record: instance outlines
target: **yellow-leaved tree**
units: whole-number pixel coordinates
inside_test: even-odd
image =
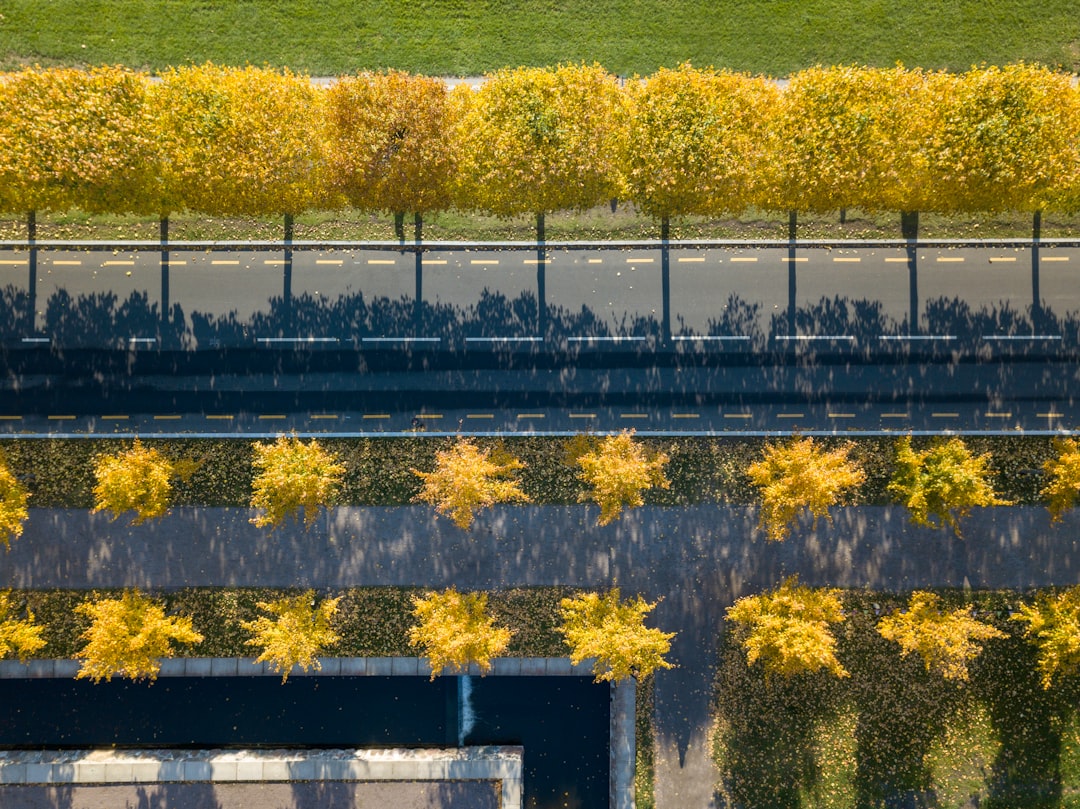
[[[256,67],[235,68],[208,64],[167,69],[150,92],[150,105],[165,161],[162,181],[174,209],[185,208],[211,214],[251,216],[292,215],[310,208],[325,198],[324,175],[322,91],[311,84],[307,76]]]
[[[1065,439],[1055,439],[1054,446],[1059,456],[1044,463],[1043,470],[1049,479],[1040,493],[1047,500],[1052,522],[1060,521],[1064,512],[1074,507],[1080,491],[1080,443],[1074,437]]]
[[[134,679],[156,679],[163,658],[174,656],[173,643],[192,644],[202,642],[203,636],[195,631],[190,617],[166,615],[162,606],[137,590],[128,590],[118,599],[107,599],[79,604],[75,611],[90,618],[91,624],[81,637],[87,643],[76,656],[83,662],[76,677],[90,679],[95,683],[118,676]]]
[[[529,498],[521,488],[519,481],[513,478],[514,473],[524,466],[519,460],[502,451],[479,448],[471,438],[459,438],[450,448],[436,452],[436,468],[431,472],[411,471],[423,480],[423,487],[414,499],[434,505],[440,514],[449,515],[457,527],[468,529],[472,524],[476,510],[505,502],[529,502]]]
[[[942,609],[940,595],[923,591],[916,591],[911,594],[908,611],[881,618],[876,627],[881,636],[900,645],[903,657],[916,652],[923,660],[927,671],[935,671],[947,680],[966,681],[970,678],[968,666],[982,651],[984,641],[1006,637],[1005,633],[974,617],[970,607],[963,607],[948,611]]]
[[[927,449],[918,451],[913,448],[910,437],[904,437],[896,445],[894,474],[887,489],[909,510],[911,521],[916,525],[934,527],[949,526],[960,537],[959,519],[967,515],[973,507],[1008,505],[1009,501],[999,498],[995,493],[989,478],[990,454],[974,456],[961,438],[936,438]]]
[[[541,215],[558,210],[585,210],[618,195],[618,140],[621,136],[624,98],[615,77],[598,65],[565,65],[554,68],[518,68],[499,71],[489,76],[478,90],[457,97],[462,113],[456,117],[455,138],[459,155],[458,206],[506,217],[527,214]]]
[[[675,634],[644,626],[644,617],[655,608],[656,604],[647,602],[639,596],[621,601],[619,588],[614,588],[603,595],[588,593],[560,600],[562,624],[558,629],[571,652],[571,662],[576,665],[586,659],[595,658],[593,670],[597,681],[616,681],[632,677],[642,680],[658,669],[670,669],[673,665],[665,659]]]
[[[712,215],[741,212],[752,200],[766,154],[763,128],[767,109],[779,102],[776,85],[763,78],[709,69],[697,69],[686,63],[673,70],[663,68],[642,80],[630,82],[626,88],[629,108],[624,136],[620,140],[621,169],[629,199],[642,211],[658,220],[689,215]]]
[[[964,211],[1038,211],[1050,204],[1061,191],[1061,183],[1076,176],[1080,155],[1075,144],[1080,112],[1069,74],[1023,63],[1004,66],[976,68],[956,77],[949,92],[940,97],[932,148],[928,152],[941,209]]]
[[[483,593],[460,593],[453,587],[440,593],[433,591],[413,598],[413,615],[419,622],[408,631],[409,641],[429,660],[433,679],[447,668],[460,672],[466,671],[470,663],[475,663],[485,675],[491,668],[491,659],[502,654],[508,646],[512,634],[509,629],[497,626],[487,610],[487,595]]]
[[[25,522],[29,515],[27,505],[29,497],[29,493],[8,467],[4,459],[0,456],[0,540],[6,549],[10,549],[10,541],[22,535]]]
[[[579,477],[589,486],[589,491],[581,494],[580,500],[592,500],[600,506],[599,525],[607,525],[620,517],[623,508],[636,508],[644,503],[643,492],[654,487],[666,489],[671,486],[663,470],[670,458],[663,452],[652,452],[634,439],[634,431],[629,430],[594,441],[593,445],[576,457],[576,465],[580,467]]]
[[[393,70],[341,78],[326,90],[328,184],[334,193],[342,195],[352,206],[363,210],[393,212],[399,221],[407,211],[422,214],[447,208],[452,202],[452,181],[456,167],[456,156],[453,150],[451,110],[446,86],[443,80]]]
[[[799,585],[797,577],[787,578],[776,590],[741,598],[727,610],[727,619],[737,625],[737,639],[746,651],[749,666],[760,661],[766,673],[788,676],[825,670],[839,677],[847,677],[848,673],[836,656],[836,640],[828,625],[842,623],[844,618],[839,590]]]
[[[130,449],[113,454],[99,456],[95,461],[94,468],[95,479],[93,512],[109,511],[113,521],[126,511],[135,511],[132,524],[140,524],[146,520],[161,517],[167,512],[171,503],[173,490],[172,481],[177,474],[176,468],[159,450],[144,445],[137,438]]]
[[[0,209],[15,212],[45,210],[64,211],[75,207],[92,212],[123,213],[157,213],[157,178],[160,162],[146,102],[148,77],[120,67],[98,67],[91,70],[35,67],[2,76],[0,86]]]
[[[850,443],[829,450],[816,443],[812,437],[796,438],[784,443],[770,443],[765,447],[762,459],[749,465],[747,472],[751,482],[761,493],[760,525],[769,540],[780,541],[789,536],[792,525],[803,511],[809,511],[813,516],[815,525],[820,516],[830,519],[828,508],[838,504],[845,493],[863,483],[866,474],[849,456],[852,447]]]
[[[34,623],[33,613],[28,610],[25,618],[15,617],[16,609],[10,591],[0,592],[0,658],[5,658],[13,653],[22,661],[44,647],[47,643],[43,637],[43,627]]]
[[[305,525],[311,525],[317,517],[320,507],[330,506],[339,491],[345,474],[345,466],[334,453],[327,451],[315,438],[306,443],[296,437],[282,435],[273,443],[254,443],[252,463],[255,473],[252,485],[251,507],[263,511],[250,520],[259,527],[278,527],[288,518],[297,518],[303,508]]]
[[[1034,604],[1021,604],[1019,611],[1011,619],[1025,624],[1025,635],[1038,649],[1037,666],[1043,687],[1049,690],[1055,679],[1076,674],[1080,669],[1080,586],[1073,586],[1055,594],[1039,593]]]
[[[338,641],[341,637],[331,626],[341,598],[327,598],[317,603],[314,591],[310,590],[297,595],[269,602],[258,602],[257,607],[273,616],[259,616],[253,621],[241,621],[241,627],[253,635],[245,644],[263,649],[256,662],[271,662],[274,671],[282,672],[282,683],[286,682],[293,667],[298,666],[306,671],[312,668],[320,671],[321,665],[316,656],[326,647]]]

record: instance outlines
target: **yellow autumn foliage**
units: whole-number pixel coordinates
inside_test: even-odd
[[[10,549],[10,541],[22,535],[25,523],[29,515],[27,504],[30,496],[28,492],[11,471],[1,457],[0,460],[0,540],[6,549]]]
[[[655,608],[656,604],[647,602],[639,596],[625,601],[621,600],[619,588],[614,588],[605,594],[585,593],[575,597],[562,599],[560,605],[563,622],[558,628],[571,652],[571,662],[576,665],[589,658],[595,658],[593,671],[597,682],[622,680],[631,677],[643,679],[658,669],[669,669],[674,666],[665,658],[675,634],[644,626],[644,617]]]
[[[796,438],[784,443],[770,443],[765,447],[762,459],[751,464],[747,470],[751,483],[760,490],[761,502],[760,525],[769,540],[780,541],[787,538],[800,513],[808,511],[813,515],[815,527],[820,516],[831,520],[828,509],[840,503],[842,496],[849,490],[862,484],[866,473],[848,457],[853,446],[849,443],[828,451],[810,437]]]
[[[160,659],[174,656],[173,643],[192,644],[202,642],[203,636],[194,630],[191,617],[167,617],[162,606],[136,590],[128,590],[118,599],[107,599],[79,604],[75,611],[90,618],[92,624],[80,637],[87,642],[77,656],[83,662],[76,678],[98,682],[120,676],[135,680],[145,679],[155,680],[160,669]]]
[[[0,592],[0,658],[5,658],[14,653],[22,662],[47,644],[43,636],[44,628],[34,623],[33,612],[28,612],[25,620],[14,616],[15,609],[10,591]]]
[[[262,527],[277,527],[289,518],[296,518],[303,508],[305,525],[311,525],[317,517],[320,507],[330,506],[340,489],[345,473],[345,465],[332,453],[324,449],[315,438],[306,443],[293,436],[279,436],[274,443],[255,443],[253,447],[254,457],[252,463],[255,473],[252,485],[251,507],[262,512],[251,519],[252,524]]]
[[[282,683],[286,682],[290,672],[297,665],[305,671],[310,669],[321,670],[321,665],[316,656],[324,648],[338,641],[341,636],[331,628],[341,598],[327,598],[317,604],[314,591],[310,590],[295,596],[270,602],[258,602],[257,607],[275,617],[259,616],[253,621],[241,621],[241,627],[253,635],[245,644],[263,649],[256,662],[270,662],[274,670],[282,673]]]
[[[177,473],[174,465],[157,450],[147,446],[136,439],[131,449],[114,454],[98,456],[94,465],[95,484],[93,513],[108,511],[114,521],[125,511],[135,511],[132,524],[140,524],[146,520],[162,517],[168,510],[172,497],[172,480]]]
[[[789,577],[775,590],[741,598],[727,610],[727,619],[736,624],[739,641],[746,651],[748,666],[761,662],[767,675],[776,674],[786,677],[825,670],[839,677],[845,677],[849,675],[836,656],[836,640],[828,625],[844,622],[844,617],[839,590],[799,585],[797,577]]]
[[[1080,672],[1080,586],[1073,586],[1055,594],[1040,593],[1034,604],[1022,604],[1012,619],[1025,624],[1024,634],[1038,649],[1037,666],[1043,687],[1048,690],[1056,680]]]
[[[448,515],[459,528],[468,529],[472,524],[476,510],[505,502],[530,502],[518,481],[511,476],[524,466],[519,460],[503,453],[479,448],[472,439],[460,438],[449,449],[436,452],[436,468],[431,472],[412,471],[424,482],[415,500],[434,505],[440,514]]]
[[[429,592],[422,596],[413,596],[413,613],[418,623],[408,631],[409,642],[420,650],[422,656],[428,658],[432,671],[432,679],[448,668],[460,672],[466,671],[470,663],[475,663],[485,675],[491,668],[491,659],[502,654],[509,644],[512,634],[509,629],[496,626],[493,618],[487,614],[487,595],[483,593],[460,593],[454,587],[441,592]]]
[[[1047,500],[1052,522],[1060,521],[1064,512],[1074,507],[1080,491],[1080,443],[1074,437],[1065,439],[1055,439],[1054,446],[1058,456],[1045,462],[1042,469],[1049,479],[1039,493]]]
[[[912,592],[907,611],[882,618],[876,626],[881,636],[900,645],[903,656],[916,652],[924,661],[927,671],[935,671],[947,680],[965,681],[969,679],[968,665],[981,653],[983,641],[1006,637],[1005,633],[975,618],[970,607],[946,611],[942,610],[940,595],[923,591]]]
[[[575,462],[580,468],[580,477],[589,487],[589,491],[581,495],[580,500],[592,500],[600,506],[599,525],[607,525],[620,517],[623,508],[635,508],[644,504],[643,492],[654,487],[666,489],[671,486],[663,471],[670,458],[664,453],[651,453],[634,439],[634,431],[630,430],[599,439],[595,448],[579,455]]]

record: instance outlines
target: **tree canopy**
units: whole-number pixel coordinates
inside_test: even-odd
[[[974,456],[961,438],[936,438],[925,450],[914,450],[909,436],[897,442],[894,475],[888,486],[889,492],[908,509],[912,522],[917,525],[933,527],[949,526],[960,537],[959,520],[968,514],[973,507],[1008,505],[1007,501],[996,496],[989,478],[990,454]]]
[[[172,481],[177,472],[174,466],[158,449],[147,446],[137,439],[131,448],[118,453],[99,456],[95,463],[94,512],[109,511],[113,521],[126,511],[136,512],[131,524],[140,524],[149,519],[159,518],[167,512],[171,502],[173,489]]]
[[[1024,631],[1026,636],[1038,649],[1037,668],[1040,674],[1043,687],[1049,689],[1057,679],[1076,674],[1080,669],[1080,586],[1074,586],[1055,594],[1040,594],[1034,604],[1022,604],[1012,619],[1026,624]]]
[[[746,651],[749,666],[761,661],[766,674],[775,674],[787,677],[824,670],[840,677],[847,677],[848,673],[836,656],[836,640],[828,625],[844,622],[840,590],[808,587],[798,583],[797,577],[789,577],[775,590],[738,599],[727,611],[727,619],[736,624],[739,642]]]
[[[6,549],[10,549],[10,541],[22,535],[25,522],[29,515],[27,505],[29,498],[29,493],[8,467],[5,461],[0,456],[0,540]]]
[[[484,675],[491,669],[491,659],[502,654],[510,642],[511,634],[509,629],[496,626],[493,618],[487,613],[487,593],[460,593],[453,587],[440,593],[433,591],[413,598],[413,613],[419,623],[409,629],[409,642],[419,648],[423,656],[428,658],[432,671],[432,679],[448,668],[461,672],[466,671],[470,663],[475,663]]]
[[[459,528],[468,529],[472,524],[476,510],[504,502],[529,502],[529,498],[521,488],[519,482],[511,476],[524,466],[520,461],[504,452],[481,448],[470,438],[458,438],[450,448],[436,452],[436,468],[431,472],[412,471],[423,481],[422,490],[416,495],[416,500],[434,505],[439,514],[448,515]]]
[[[622,601],[617,587],[604,594],[585,593],[575,597],[561,599],[560,606],[563,622],[558,629],[570,650],[572,663],[576,665],[589,658],[595,658],[593,670],[597,681],[616,681],[632,677],[642,680],[658,669],[670,669],[673,665],[665,659],[675,634],[644,626],[644,620],[657,604],[647,602],[639,596]]]
[[[46,640],[42,637],[45,629],[35,623],[33,613],[28,611],[25,619],[16,616],[16,609],[10,591],[0,592],[0,658],[5,658],[14,653],[21,662],[46,646]]]
[[[829,518],[829,508],[839,503],[845,492],[864,483],[865,473],[848,457],[853,445],[845,444],[830,450],[816,443],[812,437],[793,439],[785,443],[773,443],[766,445],[763,458],[749,466],[747,472],[752,484],[761,491],[760,525],[769,540],[778,541],[786,539],[801,512],[808,511],[813,515],[815,526],[819,517]]]
[[[134,679],[155,679],[160,669],[160,658],[174,656],[173,643],[189,644],[200,643],[204,637],[194,630],[191,618],[166,615],[162,606],[137,590],[128,590],[118,599],[107,599],[79,604],[75,611],[90,618],[91,624],[81,637],[86,643],[77,656],[83,662],[76,678],[90,679],[95,683],[118,676]]]
[[[916,652],[922,658],[927,670],[936,672],[948,680],[965,681],[969,679],[968,665],[981,653],[983,641],[1006,637],[1005,633],[974,617],[970,607],[962,607],[948,611],[942,609],[940,595],[923,591],[912,592],[908,611],[884,617],[878,623],[878,631],[882,637],[900,644],[903,656]]]
[[[624,508],[636,508],[644,504],[643,492],[654,487],[666,490],[671,485],[663,471],[670,458],[664,453],[651,453],[635,439],[633,431],[623,431],[618,434],[604,437],[594,442],[594,446],[577,456],[576,463],[580,468],[580,476],[590,489],[581,495],[581,500],[592,500],[600,506],[599,525],[606,525],[618,519]]]
[[[338,641],[340,636],[332,627],[332,621],[341,598],[327,598],[317,603],[314,591],[310,590],[297,595],[269,602],[257,601],[257,608],[271,615],[260,615],[254,621],[242,621],[240,626],[254,636],[245,643],[262,649],[256,662],[270,662],[274,670],[282,673],[282,683],[286,682],[292,669],[297,666],[306,671],[312,668],[318,671],[322,667],[316,656],[326,647]]]
[[[1040,494],[1048,500],[1048,507],[1053,522],[1060,521],[1064,513],[1075,506],[1077,498],[1080,494],[1080,443],[1074,438],[1056,438],[1053,444],[1058,453],[1057,457],[1044,462],[1043,470],[1048,479]]]
[[[257,526],[277,527],[290,518],[297,518],[302,508],[306,526],[317,518],[320,508],[330,505],[340,489],[346,468],[334,454],[324,449],[316,439],[304,442],[294,436],[280,436],[273,444],[255,443],[252,464],[256,472],[252,485],[251,507],[262,511],[250,521]]]

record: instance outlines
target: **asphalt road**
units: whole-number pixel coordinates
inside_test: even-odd
[[[993,347],[1003,341],[1076,341],[1065,332],[1080,310],[1080,248],[1041,246],[1035,264],[1032,247],[920,247],[910,253],[903,247],[717,247],[709,249],[673,244],[667,251],[655,244],[626,249],[569,249],[556,246],[485,250],[433,246],[422,254],[394,249],[293,250],[289,260],[283,252],[158,250],[104,251],[37,249],[33,283],[29,277],[31,257],[27,250],[0,249],[0,287],[32,296],[34,318],[14,310],[2,337],[9,346],[34,340],[53,345],[155,345],[177,334],[199,345],[314,346],[473,343],[473,347],[559,340],[594,347],[663,335],[665,323],[674,342],[715,343],[724,350],[752,349],[767,341],[837,341],[871,349],[890,342],[970,340]],[[548,324],[541,323],[536,303],[542,292]]]

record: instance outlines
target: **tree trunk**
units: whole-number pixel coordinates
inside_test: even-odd
[[[404,242],[404,212],[394,212],[394,229],[396,238],[401,242]]]

